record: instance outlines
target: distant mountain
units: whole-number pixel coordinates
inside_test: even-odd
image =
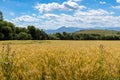
[[[80,30],[84,30],[84,28],[71,27],[66,27],[64,26],[57,29],[53,30],[45,30],[46,33],[51,34],[49,33],[54,33],[61,32],[59,33],[65,32],[72,33],[70,32],[75,32]]]
[[[113,30],[120,31],[120,27],[112,27],[108,28],[107,26],[106,30]]]
[[[64,26],[57,29],[53,30],[45,30],[46,33],[50,34],[60,32],[60,33],[65,32],[71,33],[74,32],[84,30],[111,30],[120,31],[120,27],[103,27],[89,28],[85,28],[71,27],[66,27]]]

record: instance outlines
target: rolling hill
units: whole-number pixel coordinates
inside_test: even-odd
[[[116,35],[120,34],[120,31],[110,30],[97,30],[99,29],[94,30],[90,29],[92,30],[81,30],[73,33],[76,34],[93,34],[106,35]]]

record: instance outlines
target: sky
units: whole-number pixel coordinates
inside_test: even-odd
[[[76,27],[83,28],[96,27],[94,28],[101,27],[120,27],[120,0],[0,0],[0,11],[2,11],[3,12],[4,20],[6,20],[14,23],[16,26],[21,27],[26,27],[29,25],[33,25],[37,27],[37,28],[46,29],[56,29],[63,26],[70,27]]]

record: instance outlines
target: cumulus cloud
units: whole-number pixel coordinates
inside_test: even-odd
[[[18,17],[12,20],[15,22],[36,22],[40,21],[36,18],[32,16],[27,15],[23,15],[23,16]]]
[[[35,15],[37,14],[34,14],[30,15],[23,15],[15,18],[11,20],[8,20],[14,22],[14,24],[21,27],[25,27],[29,25],[33,25],[37,27],[41,27],[39,26],[41,23],[40,19]]]
[[[102,9],[94,9],[86,8],[86,7],[79,4],[78,2],[83,1],[81,0],[68,0],[64,2],[60,4],[60,3],[53,2],[51,3],[39,3],[34,6],[34,8],[38,10],[41,14],[24,15],[17,17],[14,19],[11,20],[18,25],[24,25],[22,26],[33,24],[31,25],[35,25],[37,27],[45,29],[54,29],[62,26],[79,27],[97,27],[95,26],[100,27],[116,27],[120,26],[120,16],[114,16],[114,14],[116,13],[112,12]],[[73,14],[65,14],[66,12],[64,11],[72,11],[71,13]],[[120,8],[120,6],[111,6],[114,8]],[[106,2],[101,1],[100,4],[106,4]],[[55,12],[59,11],[59,14]]]
[[[79,7],[79,5],[77,3],[70,1],[66,2],[65,2],[62,4],[65,8],[70,9],[78,9]]]
[[[112,27],[110,26],[114,27],[118,27],[120,25],[119,21],[120,23],[120,16],[113,16],[114,13],[113,12],[109,12],[105,10],[101,9],[99,9],[97,10],[80,11],[76,11],[73,15],[63,14],[58,15],[54,14],[45,14],[40,18],[43,19],[47,19],[40,25],[43,26],[43,27],[48,29],[57,28],[62,26],[66,26],[79,27],[86,27],[84,28],[89,27],[97,27],[95,26],[100,27]]]
[[[39,18],[46,19],[54,19],[59,18],[59,16],[55,14],[47,14],[49,13],[43,15]]]
[[[120,0],[116,0],[117,3],[120,3]]]
[[[100,27],[118,27],[120,25],[119,21],[120,23],[120,16],[113,16],[114,13],[113,12],[109,12],[105,10],[101,9],[97,9],[99,10],[95,10],[81,11],[77,11],[72,15],[65,14],[55,15],[58,17],[54,18],[49,19],[51,20],[46,20],[44,24],[42,25],[45,27],[49,28],[53,28],[54,25],[56,28],[63,26],[67,26],[78,27],[97,27],[95,26]],[[53,27],[50,27],[51,26]]]
[[[40,11],[40,13],[42,13],[48,12],[58,9],[60,9],[62,6],[57,3],[53,2],[54,3],[43,4],[39,3],[34,7]]]
[[[83,0],[67,0],[70,1],[77,2],[81,2]]]
[[[74,10],[87,8],[84,6],[80,6],[76,1],[75,3],[76,0],[75,1],[69,0],[71,1],[63,2],[62,4],[54,3],[56,2],[45,4],[38,3],[36,6],[33,7],[38,10],[39,10],[40,13],[45,13],[50,12],[56,10],[60,11],[61,10]],[[78,1],[79,0],[77,0],[77,1]]]
[[[26,15],[21,16],[14,19],[13,20],[18,26],[18,24],[20,25],[24,25],[22,26],[33,24],[31,25],[35,25],[37,27],[45,29],[54,29],[62,26],[66,26],[70,27],[68,26],[77,27],[97,27],[95,26],[100,27],[118,27],[120,24],[120,16],[112,16],[115,14],[112,12],[110,12],[103,9],[99,9],[95,10],[90,10],[84,11],[78,10],[73,13],[73,15],[66,14],[62,13],[60,14],[46,13],[38,16],[34,14],[32,16]]]
[[[103,16],[101,15],[110,15],[115,13],[113,12],[109,12],[105,10],[101,9],[97,9],[99,10],[89,10],[85,12],[81,11],[77,11],[75,14],[76,16],[81,15],[88,16],[99,15]]]
[[[112,8],[116,9],[120,9],[120,6],[112,6]]]
[[[103,5],[106,4],[106,3],[107,2],[103,1],[98,2]]]

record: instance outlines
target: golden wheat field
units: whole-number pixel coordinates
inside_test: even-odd
[[[32,41],[1,41],[0,44],[0,80],[120,80],[120,41],[34,41],[30,40]]]

